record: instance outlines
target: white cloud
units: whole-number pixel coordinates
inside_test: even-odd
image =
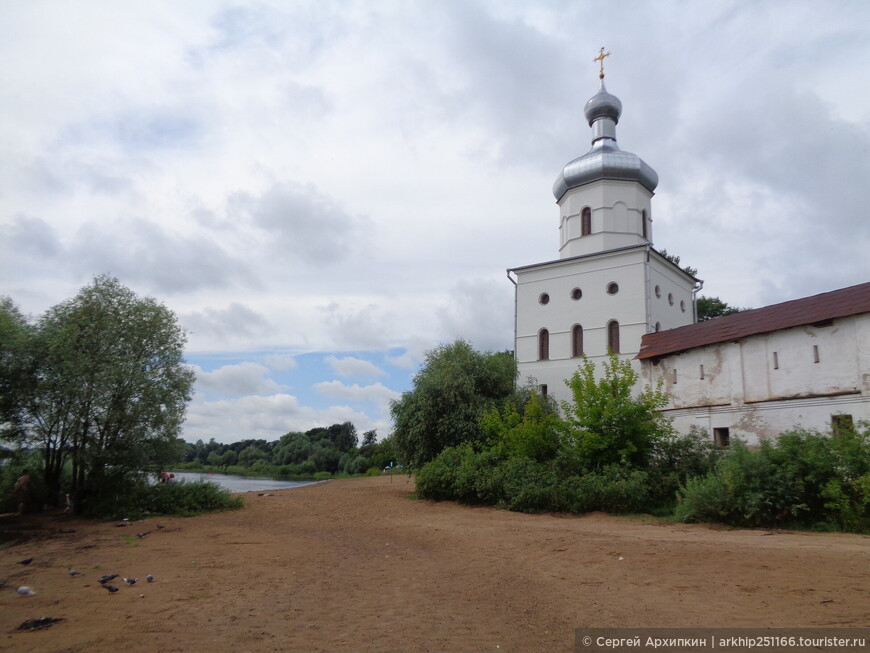
[[[205,372],[201,368],[194,366],[196,374],[196,389],[210,393],[239,395],[252,394],[262,395],[279,392],[282,387],[269,377],[269,369],[256,363],[246,362],[240,364],[223,366],[212,372]]]
[[[350,356],[340,358],[332,355],[324,357],[324,361],[340,376],[386,376],[385,372],[374,364],[368,361]]]
[[[271,354],[263,357],[263,360],[268,367],[274,370],[283,371],[293,370],[297,368],[298,364],[294,356],[279,354]]]
[[[350,400],[356,402],[369,401],[384,409],[388,408],[390,402],[400,398],[401,393],[390,389],[379,383],[363,386],[357,384],[346,385],[338,380],[316,383],[315,388],[318,392],[327,396]]]

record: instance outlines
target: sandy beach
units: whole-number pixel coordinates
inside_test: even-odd
[[[529,515],[413,499],[413,479],[397,476],[333,481],[287,490],[245,494],[244,509],[189,518],[145,519],[125,527],[84,521],[60,514],[1,519],[6,543],[0,551],[0,649],[19,652],[188,651],[572,651],[576,627],[870,627],[870,536],[734,529],[717,526],[669,524],[650,519],[606,516]],[[27,632],[15,630],[25,620],[42,617],[64,619],[48,628]],[[114,594],[101,587],[96,579],[117,572]],[[15,588],[29,586],[35,594],[21,597]],[[120,577],[139,577],[134,586],[122,582]]]

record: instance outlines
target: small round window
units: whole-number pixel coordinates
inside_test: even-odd
[[[542,293],[539,297],[539,303],[543,305],[545,305],[549,303],[550,298],[548,293]]]
[[[672,293],[669,293],[668,296],[668,301],[669,305],[673,306],[674,302],[674,298]]]
[[[579,288],[574,288],[571,292],[571,298],[576,301],[582,298],[582,290]]]
[[[680,301],[680,306],[681,312],[685,313],[686,309],[685,301],[683,300]]]
[[[656,298],[660,298],[661,296],[661,289],[659,285],[656,285],[654,290]]]
[[[614,282],[610,282],[607,286],[607,293],[611,295],[615,295],[619,290],[618,284]]]

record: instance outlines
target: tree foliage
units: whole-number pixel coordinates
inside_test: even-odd
[[[433,459],[443,448],[463,442],[481,440],[483,435],[479,420],[484,411],[493,406],[502,403],[513,394],[516,375],[516,362],[510,353],[481,353],[476,351],[465,341],[459,340],[451,344],[440,346],[426,353],[424,366],[414,377],[412,389],[391,405],[396,445],[401,459],[412,466],[418,466]]]
[[[208,442],[199,440],[194,443],[184,443],[184,450],[177,462],[183,467],[195,468],[207,465],[235,472],[246,472],[253,470],[258,474],[286,477],[308,476],[314,474],[354,474],[379,472],[397,459],[392,438],[377,441],[377,431],[371,430],[364,433],[362,445],[358,446],[357,430],[350,421],[325,427],[315,427],[305,432],[291,431],[274,441],[248,439],[226,444],[219,443],[212,439]]]
[[[613,464],[645,466],[658,441],[671,431],[670,423],[663,419],[659,410],[667,404],[667,395],[659,389],[644,388],[637,396],[633,396],[638,376],[629,362],[613,354],[602,364],[604,375],[596,377],[594,363],[586,358],[571,378],[566,381],[572,392],[573,402],[563,402],[566,426],[565,445],[581,468],[588,470]]]
[[[666,249],[660,250],[660,254],[665,258],[682,269],[688,274],[693,277],[697,277],[698,269],[690,266],[680,266],[681,258],[677,255],[669,254]]]
[[[163,464],[176,458],[179,444],[178,437],[195,375],[183,362],[183,348],[187,339],[174,314],[154,299],[139,297],[115,278],[102,275],[80,290],[76,296],[49,309],[29,332],[25,348],[26,373],[16,387],[14,416],[19,445],[39,448],[43,457],[43,476],[51,499],[59,492],[65,463],[72,463],[70,488],[77,499],[109,490],[120,479],[151,464]]]
[[[699,296],[696,302],[697,318],[699,322],[710,320],[716,318],[741,312],[747,309],[733,307],[716,297]]]

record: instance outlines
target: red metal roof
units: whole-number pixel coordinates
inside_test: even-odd
[[[674,353],[701,346],[739,339],[747,336],[810,324],[861,313],[870,312],[870,282],[829,292],[746,311],[694,324],[649,334],[643,336],[637,359],[645,359]]]

